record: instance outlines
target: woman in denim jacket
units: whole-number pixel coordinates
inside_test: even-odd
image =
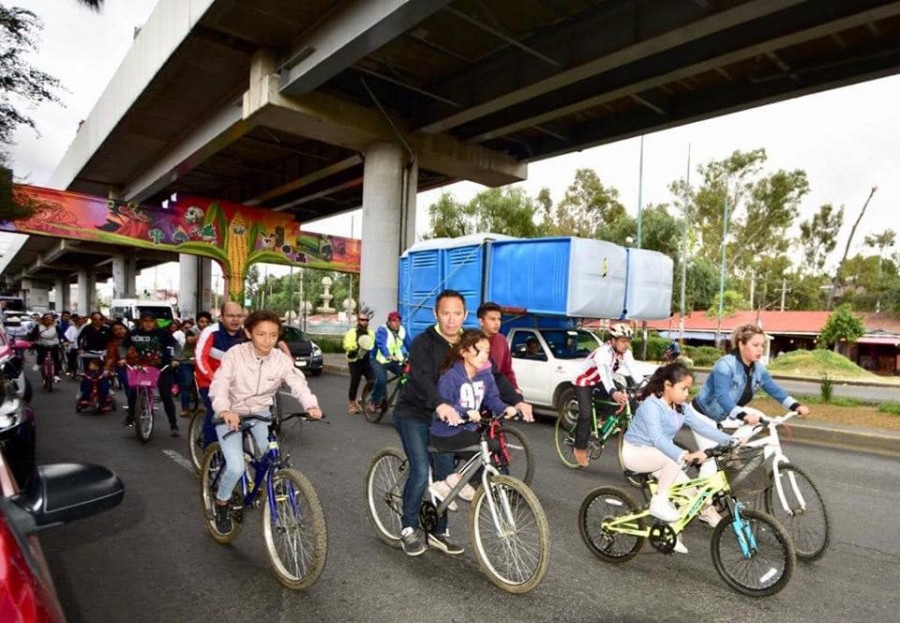
[[[760,387],[775,400],[788,409],[796,411],[801,415],[808,415],[809,408],[802,405],[777,384],[760,361],[765,348],[765,336],[762,328],[748,323],[735,329],[732,341],[734,350],[717,361],[692,405],[696,410],[724,428],[737,429],[733,436],[744,439],[751,434],[753,425],[757,424],[764,414],[748,405]],[[711,447],[714,443],[695,435],[701,449]]]

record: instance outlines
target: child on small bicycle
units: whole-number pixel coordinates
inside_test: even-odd
[[[441,375],[438,381],[438,391],[442,399],[454,407],[463,423],[455,426],[435,418],[430,427],[431,445],[444,452],[450,452],[481,443],[478,427],[482,405],[496,413],[503,412],[507,418],[516,415],[516,408],[502,402],[493,374],[489,357],[490,339],[481,329],[469,329],[464,332],[458,342],[450,349],[441,368]],[[438,499],[444,499],[459,482],[460,476],[459,472],[451,472],[445,480],[434,482],[429,489]],[[467,483],[460,491],[459,495],[463,500],[471,501],[476,491]],[[455,503],[451,503],[450,509],[455,510]]]
[[[63,333],[56,323],[54,316],[49,313],[44,313],[38,323],[31,330],[27,339],[31,341],[37,353],[36,361],[33,370],[39,372],[48,353],[52,358],[56,372],[52,381],[59,383],[60,379],[58,374],[61,369],[61,346],[63,338]]]
[[[633,329],[626,324],[618,323],[609,328],[609,341],[594,350],[584,361],[578,375],[573,381],[579,406],[579,416],[576,424],[573,454],[580,467],[586,467],[589,462],[587,447],[591,431],[591,421],[594,388],[619,405],[619,412],[624,407],[628,399],[627,393],[618,389],[614,381],[613,375],[618,372],[626,373],[636,385],[641,380],[635,372],[634,358],[629,345],[633,336]],[[602,417],[608,414],[597,414]]]
[[[683,425],[720,444],[730,443],[732,438],[711,425],[686,402],[693,379],[693,373],[680,363],[672,363],[657,369],[647,385],[647,396],[636,411],[633,419],[623,438],[622,461],[625,468],[636,472],[651,473],[658,479],[657,493],[651,497],[649,511],[652,516],[669,523],[677,521],[682,515],[668,499],[669,490],[674,483],[687,482],[688,478],[682,469],[681,462],[699,462],[707,459],[703,450],[689,452],[675,445],[673,439]],[[700,512],[700,519],[714,527],[720,518],[717,512],[711,505]],[[673,551],[686,554],[688,549],[682,544],[680,534]]]
[[[278,341],[281,327],[280,318],[274,312],[263,310],[251,313],[244,322],[244,330],[249,340],[230,348],[223,357],[210,386],[209,394],[214,412],[225,421],[216,426],[217,439],[226,463],[216,496],[216,529],[223,534],[231,533],[232,524],[229,508],[232,491],[244,472],[243,447],[241,435],[225,435],[230,431],[236,431],[240,424],[240,415],[270,416],[270,406],[277,391],[285,384],[310,418],[319,419],[322,415],[316,397],[310,390],[303,374],[295,368],[292,359],[275,346]],[[258,450],[264,452],[268,444],[268,427],[257,423],[250,430]]]
[[[96,357],[84,358],[84,369],[83,376],[80,387],[79,406],[84,407],[89,406],[94,383],[97,384],[99,402],[102,412],[109,412],[111,409],[109,402],[110,381],[104,372],[101,359]]]

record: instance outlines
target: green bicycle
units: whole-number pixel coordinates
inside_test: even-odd
[[[404,363],[402,372],[388,377],[386,383],[385,394],[382,399],[381,403],[375,411],[370,411],[368,408],[369,397],[374,389],[374,381],[368,380],[363,388],[361,401],[363,406],[362,410],[367,421],[371,423],[378,423],[382,418],[386,414],[393,409],[401,388],[405,385],[408,379],[409,371],[409,365]]]
[[[612,487],[601,487],[589,493],[582,503],[577,518],[579,532],[588,549],[602,560],[612,563],[623,563],[637,555],[646,540],[661,553],[669,554],[674,550],[678,535],[696,518],[707,503],[712,502],[724,517],[714,529],[711,539],[711,553],[715,570],[727,585],[745,595],[759,597],[774,595],[783,589],[791,578],[796,562],[794,546],[789,536],[776,520],[767,514],[746,508],[742,502],[737,501],[731,483],[738,488],[737,494],[765,488],[768,482],[762,449],[718,446],[705,451],[708,457],[717,457],[718,471],[712,475],[673,485],[668,498],[681,511],[681,517],[670,525],[651,516],[647,506],[640,507],[622,490]],[[638,478],[649,494],[655,492],[656,480],[648,474],[630,473],[632,477]]]
[[[592,407],[591,430],[587,444],[587,453],[591,460],[599,459],[607,442],[618,433],[624,434],[630,424],[641,386],[624,390],[628,395],[628,402],[620,412],[612,414],[604,420],[598,419],[598,413],[612,412],[620,406],[616,402],[600,398],[596,389],[593,394]],[[581,469],[574,455],[575,432],[579,413],[578,401],[573,392],[562,406],[555,425],[555,445],[558,456],[564,465],[573,469]],[[619,465],[624,470],[621,455],[622,445],[620,441],[618,455]]]

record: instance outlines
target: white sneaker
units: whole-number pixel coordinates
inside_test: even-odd
[[[54,376],[54,381],[55,383],[59,383],[61,380],[59,376]]]
[[[32,371],[34,372],[38,372],[40,369],[39,365],[38,364],[34,364],[32,367]]]
[[[651,499],[649,507],[649,511],[652,516],[664,522],[669,523],[678,521],[681,517],[681,515],[674,506],[666,497],[659,495],[654,495]]]
[[[678,535],[676,539],[675,545],[673,551],[680,554],[689,554],[688,550],[683,543],[681,535]]]
[[[471,502],[475,493],[475,489],[470,484],[466,483],[459,492],[458,497],[467,502]],[[457,485],[461,476],[458,472],[454,472],[447,476],[446,483],[451,489]]]
[[[721,521],[721,516],[713,506],[706,506],[699,514],[699,520],[714,529]]]
[[[451,488],[446,481],[441,480],[432,483],[429,488],[430,493],[441,502],[449,495]],[[455,511],[459,508],[455,500],[450,502],[447,508],[450,511]]]

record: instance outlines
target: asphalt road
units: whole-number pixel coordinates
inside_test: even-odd
[[[73,413],[74,384],[62,383],[65,390],[49,395],[38,389],[33,402],[39,421],[39,458],[40,462],[87,461],[103,464],[119,472],[128,489],[122,505],[111,511],[40,535],[63,606],[72,622],[245,621],[600,621],[797,621],[896,620],[897,569],[900,564],[900,491],[896,485],[900,469],[898,460],[821,448],[790,447],[787,454],[807,471],[824,492],[832,520],[832,546],[820,562],[798,565],[791,583],[777,596],[756,600],[736,594],[719,579],[710,561],[708,528],[691,526],[684,537],[691,554],[663,556],[647,545],[640,556],[623,565],[608,565],[590,554],[575,530],[575,515],[584,495],[600,484],[626,485],[617,470],[614,447],[585,471],[567,471],[554,455],[551,426],[537,423],[526,430],[538,457],[534,489],[548,516],[552,538],[551,565],[541,585],[527,595],[504,594],[483,577],[471,552],[452,559],[434,551],[412,559],[378,541],[366,519],[362,482],[369,459],[383,446],[400,446],[389,417],[377,426],[344,412],[347,378],[327,375],[310,381],[329,417],[327,424],[309,423],[286,430],[281,440],[296,466],[310,478],[322,499],[328,525],[329,557],[322,578],[306,593],[284,590],[270,572],[262,543],[258,512],[253,512],[235,544],[221,547],[208,536],[201,515],[198,479],[183,466],[187,438],[170,438],[164,425],[145,447],[119,421],[121,415],[84,416]],[[465,511],[454,514],[450,525],[456,539],[467,544]]]

